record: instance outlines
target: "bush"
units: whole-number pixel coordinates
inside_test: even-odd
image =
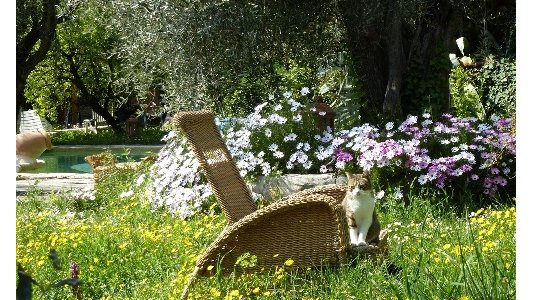
[[[484,58],[484,62],[480,68],[471,68],[465,69],[461,67],[457,67],[452,70],[450,74],[450,91],[451,103],[457,115],[462,117],[474,115],[483,120],[488,116],[495,114],[509,118],[515,114],[516,110],[516,61],[511,58],[497,58],[492,55]]]
[[[458,67],[453,69],[450,75],[450,93],[451,105],[456,115],[460,117],[465,117],[473,115],[482,120],[485,119],[485,110],[482,104],[482,90],[475,87],[475,83],[473,79],[466,70],[460,67]]]
[[[114,132],[109,128],[98,130],[98,133],[79,131],[62,131],[55,133],[51,136],[52,144],[55,145],[106,145],[121,144],[128,145],[132,144],[151,145],[158,145],[163,143],[162,140],[163,136],[167,133],[164,129],[159,126],[154,127],[148,126],[144,128],[140,127],[137,136],[130,137],[126,134],[118,134]]]
[[[242,177],[249,181],[255,181],[257,176],[270,176],[289,173],[306,174],[350,170],[373,169],[373,176],[378,183],[396,194],[405,194],[405,188],[423,189],[429,186],[458,195],[466,192],[478,195],[478,199],[491,199],[503,191],[514,196],[515,190],[515,137],[513,133],[511,120],[493,117],[491,124],[481,123],[475,118],[458,118],[444,113],[442,120],[432,120],[430,114],[423,114],[420,123],[418,117],[410,116],[395,128],[394,122],[387,123],[384,130],[365,124],[334,133],[328,128],[320,134],[317,129],[317,121],[309,89],[304,88],[295,93],[286,92],[278,97],[273,96],[255,108],[253,113],[242,119],[225,119],[218,124],[226,144]],[[199,172],[199,166],[184,137],[178,132],[172,131],[166,137],[167,145],[163,147],[150,171],[139,179],[147,189],[146,194],[150,202],[157,207],[163,206],[184,219],[213,207],[214,198],[206,181]]]
[[[510,117],[514,115],[516,111],[516,60],[509,58],[497,58],[493,56],[490,56],[486,58],[482,68],[477,76],[477,78],[484,90],[483,102],[489,115],[494,114]]]
[[[458,118],[444,113],[442,119],[433,121],[429,114],[423,114],[420,122],[417,116],[410,116],[395,128],[392,122],[387,123],[383,131],[368,124],[340,132],[337,138],[333,140],[338,169],[360,168],[365,170],[376,169],[380,180],[391,186],[422,187],[432,185],[440,189],[446,188],[455,193],[467,192],[493,198],[500,190],[504,190],[514,196],[515,191],[516,153],[516,140],[512,132],[513,125],[511,119],[492,117],[492,124],[481,123],[474,118]]]
[[[286,92],[278,97],[270,96],[268,101],[258,105],[250,115],[241,119],[225,119],[219,124],[228,149],[232,155],[242,176],[251,182],[259,175],[267,176],[284,173],[317,173],[320,169],[320,162],[332,158],[332,153],[324,152],[327,144],[332,138],[331,132],[325,132],[323,138],[317,133],[315,114],[311,102],[311,91],[306,87],[297,92]],[[199,171],[199,166],[183,135],[176,131],[172,131],[164,138],[167,143],[161,150],[155,163],[147,174],[140,177],[138,191],[145,187],[148,199],[155,207],[165,207],[173,213],[182,218],[188,218],[199,212],[209,209],[214,201],[210,187]],[[326,172],[325,166],[321,171]]]
[[[242,176],[253,178],[260,175],[267,176],[272,174],[289,173],[316,173],[320,170],[318,162],[328,157],[320,152],[327,141],[319,139],[321,131],[318,117],[324,113],[315,111],[314,105],[311,100],[311,91],[304,87],[299,92],[293,93],[288,91],[277,97],[271,95],[267,101],[257,106],[254,111],[246,117],[237,121],[235,125],[229,128],[225,133],[226,143],[231,153],[235,158]],[[326,124],[322,124],[322,130],[326,129]],[[331,136],[330,132],[325,135]]]

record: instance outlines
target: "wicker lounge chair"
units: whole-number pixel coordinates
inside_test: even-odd
[[[247,252],[257,257],[257,265],[244,271],[251,271],[264,269],[268,271],[272,267],[281,266],[290,258],[295,262],[290,268],[299,268],[329,266],[337,266],[347,261],[347,255],[350,249],[345,216],[341,203],[346,191],[345,185],[328,185],[305,190],[291,195],[280,201],[258,210],[251,197],[250,191],[241,176],[215,124],[213,115],[210,111],[180,112],[172,120],[185,134],[198,160],[227,219],[227,226],[198,259],[190,280],[183,292],[183,298],[187,297],[188,288],[197,275],[213,275],[218,267],[222,273],[234,271],[237,258]]]

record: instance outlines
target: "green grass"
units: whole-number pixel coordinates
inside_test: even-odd
[[[430,205],[429,195],[414,195],[408,208],[391,200],[384,200],[379,206],[379,214],[382,226],[390,230],[389,239],[390,252],[387,260],[382,263],[357,258],[352,264],[333,269],[303,270],[298,273],[290,273],[282,266],[254,274],[233,273],[198,279],[190,291],[190,299],[444,299],[514,299],[516,287],[515,207],[510,205],[481,209],[472,217],[467,212],[457,215],[443,205]],[[198,256],[226,225],[222,214],[199,215],[187,221],[179,220],[163,210],[154,210],[135,195],[124,199],[117,196],[130,185],[131,174],[115,175],[101,182],[95,200],[85,202],[75,201],[63,195],[44,196],[35,191],[17,203],[17,260],[42,286],[69,276],[69,261],[78,262],[81,273],[83,299],[178,299]],[[68,287],[59,287],[43,292],[35,288],[33,294],[36,299],[74,299]],[[51,247],[57,250],[61,263],[61,270],[54,270],[48,257]]]

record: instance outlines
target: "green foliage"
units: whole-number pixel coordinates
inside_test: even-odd
[[[268,97],[267,92],[271,84],[268,74],[259,77],[248,74],[244,74],[238,81],[234,81],[232,85],[228,84],[229,92],[224,96],[222,96],[220,101],[215,102],[215,109],[218,114],[224,116],[242,116],[249,112],[257,105],[267,97]]]
[[[297,90],[302,87],[305,86],[313,88],[317,85],[317,71],[309,64],[305,62],[297,62],[292,59],[290,59],[282,64],[277,63],[274,67],[275,72],[279,78],[279,86],[277,87],[280,92]]]
[[[131,137],[126,134],[119,134],[115,133],[109,128],[103,129],[99,129],[97,133],[88,132],[86,133],[80,130],[64,131],[57,132],[51,136],[52,145],[111,145],[120,144],[129,145],[133,144],[148,145],[155,145],[164,144],[161,140],[166,133],[164,129],[159,126],[149,126],[139,128],[137,135]]]
[[[481,68],[474,68],[464,69],[459,67],[452,69],[450,76],[450,93],[452,104],[458,114],[462,116],[469,116],[474,115],[482,120],[494,114],[504,117],[511,117],[515,115],[516,109],[516,61],[511,58],[498,58],[491,55],[485,58]]]
[[[20,0],[16,2],[16,40],[18,45],[29,32],[33,24],[37,24],[39,22],[42,15],[42,11],[43,9],[41,0]]]
[[[129,80],[121,74],[122,62],[116,53],[119,40],[117,33],[109,27],[111,10],[100,0],[84,1],[71,17],[57,26],[54,42],[46,57],[32,72],[29,76],[25,90],[25,95],[29,102],[44,116],[51,122],[57,122],[59,112],[66,110],[70,102],[76,102],[82,107],[94,105],[99,105],[105,109],[118,106],[124,101],[131,89]]]
[[[244,74],[239,81],[228,84],[228,89],[232,91],[215,104],[216,112],[223,116],[243,116],[250,112],[273,93],[282,93],[286,91],[297,91],[304,86],[308,87],[315,91],[322,96],[324,102],[330,104],[344,113],[336,119],[349,122],[354,119],[353,115],[358,112],[359,108],[357,104],[360,97],[357,90],[352,87],[352,78],[348,76],[347,67],[335,66],[338,62],[331,63],[327,70],[317,66],[310,62],[290,59],[286,62],[275,64],[270,72],[265,71],[259,76],[251,74]]]
[[[235,266],[243,269],[252,268],[256,266],[257,264],[257,256],[255,255],[250,254],[249,252],[245,252],[240,256],[236,259]]]
[[[419,115],[425,112],[429,112],[433,115],[439,115],[449,110],[449,92],[448,88],[449,66],[449,62],[447,58],[446,48],[441,46],[436,48],[435,55],[427,61],[420,57],[414,57],[409,67],[402,90],[402,96],[404,114]]]
[[[476,89],[474,80],[468,72],[461,67],[457,67],[451,70],[449,82],[450,82],[450,92],[451,106],[454,110],[454,112],[457,116],[462,117],[476,116],[479,120],[484,120],[486,115],[485,110],[482,104],[482,89]]]
[[[340,59],[340,67],[332,68],[329,72],[325,72],[320,76],[322,85],[320,86],[319,91],[323,91],[327,89],[325,93],[325,102],[329,104],[336,113],[335,120],[335,131],[348,129],[360,124],[361,120],[361,112],[366,109],[367,102],[362,100],[364,95],[361,81],[357,77],[351,69],[346,63],[345,59]],[[340,56],[344,56],[343,52]]]
[[[56,81],[57,69],[56,62],[52,62],[49,60],[45,60],[39,64],[29,76],[27,80],[27,85],[25,91],[25,95],[29,102],[33,104],[33,108],[37,111],[39,115],[44,117],[53,124],[58,123],[58,112],[65,107],[67,103],[65,101],[72,95],[73,87],[68,81]]]
[[[516,63],[515,59],[511,58],[487,56],[481,69],[477,75],[477,80],[483,88],[483,102],[488,115],[496,114],[505,117],[510,117],[516,114]]]
[[[129,189],[133,183],[131,179],[139,177],[140,171],[136,165],[123,165],[119,167],[115,164],[104,165],[105,169],[95,172],[95,190],[96,202],[104,203],[110,199],[115,199],[120,198],[121,194]],[[112,152],[110,156],[113,156]]]
[[[141,91],[151,84],[154,76],[159,78],[166,97],[165,101],[173,111],[212,107],[225,115],[241,115],[267,96],[266,92],[281,86],[311,86],[304,77],[315,76],[307,71],[329,66],[327,56],[339,52],[342,38],[338,33],[342,25],[335,17],[335,6],[321,1],[308,2],[304,14],[300,3],[241,2],[223,1],[203,1],[181,2],[148,0],[133,4],[129,1],[115,1],[112,29],[120,31],[124,42],[120,50],[120,56],[126,59],[125,71],[127,77],[135,81],[134,89]],[[295,72],[294,65],[301,69]]]
[[[49,292],[53,288],[59,288],[65,286],[69,286],[73,289],[78,289],[82,282],[76,278],[72,278],[60,279],[46,285],[32,277],[29,273],[25,272],[23,268],[20,263],[17,263],[17,288],[16,290],[17,300],[32,300],[32,295],[33,285],[35,285],[39,288],[41,292],[45,293]],[[57,270],[61,270],[61,266],[59,258],[56,250],[52,248],[50,251],[49,257],[52,265],[57,275]],[[78,298],[76,293],[74,293],[75,299],[82,299]]]

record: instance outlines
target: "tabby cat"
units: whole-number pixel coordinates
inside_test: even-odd
[[[352,245],[361,246],[371,243],[377,243],[379,240],[380,226],[375,209],[375,199],[371,185],[370,177],[368,171],[364,171],[363,174],[356,174],[346,173],[347,179],[347,192],[342,204],[345,210],[349,228],[350,241]]]

